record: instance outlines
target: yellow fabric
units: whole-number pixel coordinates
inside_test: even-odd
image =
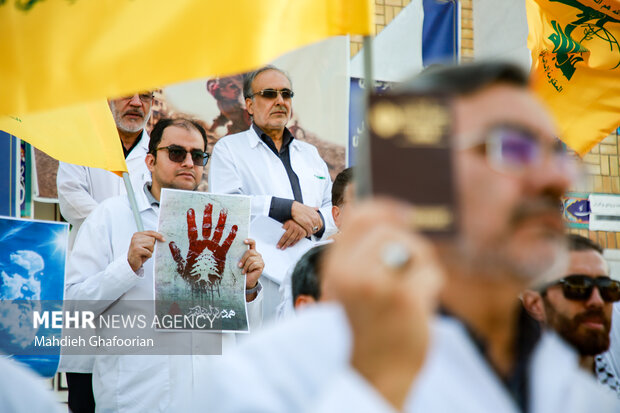
[[[0,114],[19,114],[53,108],[106,97],[122,96],[133,92],[191,79],[244,72],[269,62],[283,53],[330,36],[346,34],[372,34],[375,0],[60,0],[0,0]]]
[[[554,116],[560,131],[560,138],[582,156],[620,125],[620,0],[526,0],[529,30],[528,45],[532,54],[532,88],[548,105]]]
[[[0,116],[0,129],[28,142],[49,155],[57,159],[65,162],[105,169],[119,173],[127,170],[119,136],[111,113],[106,101],[75,105],[64,108],[18,116]]]

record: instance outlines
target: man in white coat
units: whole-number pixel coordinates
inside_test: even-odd
[[[244,95],[247,109],[252,118],[252,125],[247,131],[225,137],[219,140],[214,147],[209,170],[209,191],[215,193],[252,195],[252,216],[268,216],[281,223],[285,231],[277,243],[277,248],[284,249],[294,245],[305,236],[318,240],[336,231],[331,212],[331,180],[327,166],[314,146],[296,139],[286,126],[293,114],[292,101],[294,95],[290,79],[285,72],[273,66],[266,66],[248,74],[244,79]],[[277,284],[266,280],[266,317],[271,317],[280,301]]]
[[[120,303],[133,305],[131,300],[153,301],[153,262],[151,258],[156,241],[164,241],[162,235],[154,231],[157,227],[161,188],[195,190],[200,180],[208,156],[206,152],[206,132],[197,122],[184,119],[161,119],[153,129],[146,161],[148,168],[152,175],[152,183],[146,183],[136,195],[139,212],[146,230],[138,233],[127,196],[123,195],[106,200],[90,214],[80,229],[72,254],[67,275],[67,300],[87,300],[91,303],[90,310],[100,313]],[[93,370],[93,387],[97,412],[153,412],[186,411],[191,408],[192,392],[199,391],[200,373],[206,361],[203,357],[163,355],[96,355]],[[246,296],[250,326],[255,327],[260,323],[261,299],[259,279],[264,265],[261,256],[256,252],[253,241],[248,239],[244,241],[250,247],[242,257],[236,257],[246,276]],[[233,334],[222,334],[221,338],[224,349],[236,339]]]
[[[60,162],[57,175],[57,186],[60,211],[65,220],[70,223],[72,227],[69,239],[69,250],[73,247],[80,226],[85,219],[100,203],[109,198],[125,193],[125,187],[122,179],[114,173],[105,170]],[[142,191],[143,183],[149,179],[149,172],[144,161],[148,150],[149,137],[145,128],[150,117],[154,93],[146,91],[129,96],[109,100],[108,103],[114,119],[122,146],[134,192]],[[87,356],[68,356],[62,355],[59,371],[67,372],[69,408],[75,413],[86,413],[95,411],[91,386],[92,358]]]
[[[578,355],[553,332],[536,335],[536,324],[527,323],[518,296],[522,290],[547,272],[563,272],[567,254],[559,199],[568,188],[575,171],[555,134],[554,125],[543,106],[526,89],[527,77],[519,68],[497,62],[433,69],[408,82],[404,87],[417,92],[442,93],[452,98],[455,178],[459,203],[460,233],[452,239],[432,243],[409,230],[415,210],[403,205],[376,201],[353,207],[337,242],[330,246],[322,263],[324,298],[333,304],[317,305],[284,324],[251,339],[214,369],[206,397],[218,412],[335,411],[408,412],[617,412],[617,402],[578,367]],[[235,388],[252,389],[241,398],[230,400]],[[443,311],[433,315],[437,297]],[[442,272],[445,280],[442,290],[439,286]]]

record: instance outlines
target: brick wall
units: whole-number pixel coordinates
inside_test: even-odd
[[[410,0],[375,0],[375,34],[379,34],[394,18],[406,6],[412,1]],[[351,36],[351,43],[350,45],[351,57],[358,53],[362,46],[362,36]]]
[[[473,58],[473,0],[461,0],[461,60],[470,62]],[[375,24],[376,34],[379,34],[402,10],[405,7],[412,1],[410,0],[375,0]],[[351,40],[350,47],[351,57],[358,53],[362,46],[362,36],[351,36]]]
[[[618,133],[614,132],[596,146],[587,154],[583,158],[584,179],[572,189],[575,192],[595,193],[620,194],[620,187]],[[570,229],[570,232],[576,233],[588,237],[602,245],[605,248],[616,249],[620,249],[620,233],[601,231],[589,231],[586,229]]]
[[[472,61],[474,57],[474,46],[473,41],[474,41],[473,18],[473,0],[461,0],[461,46],[460,50],[461,56],[461,61]]]

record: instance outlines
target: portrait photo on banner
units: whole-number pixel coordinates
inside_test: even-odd
[[[288,53],[270,63],[287,72],[291,79],[294,95],[292,104],[293,114],[288,126],[295,138],[315,145],[328,166],[332,180],[345,166],[348,141],[349,91],[348,63],[349,55],[348,38],[337,36]],[[214,144],[222,137],[247,130],[251,124],[251,118],[247,111],[243,94],[243,73],[230,76],[209,78],[167,86],[155,92],[152,116],[146,128],[150,131],[156,122],[163,117],[193,117],[200,121],[207,132],[208,140],[207,152],[211,152]],[[208,168],[205,168],[202,181],[198,189],[207,192]]]
[[[245,276],[238,264],[248,247],[243,241],[248,237],[250,213],[250,197],[235,195],[214,195],[200,192],[162,189],[161,208],[158,231],[163,235],[166,241],[157,243],[155,254],[155,313],[160,318],[167,316],[179,316],[193,318],[194,323],[180,323],[181,327],[173,326],[173,330],[234,331],[248,331],[248,324],[245,299]]]
[[[11,356],[30,367],[44,377],[53,377],[58,364],[60,351],[60,346],[39,347],[38,343],[42,340],[60,339],[61,329],[51,325],[34,327],[33,320],[35,312],[56,311],[62,310],[68,235],[68,224],[64,223],[0,217],[0,352]]]

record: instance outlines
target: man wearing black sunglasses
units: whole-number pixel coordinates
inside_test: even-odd
[[[265,66],[245,76],[243,90],[247,110],[252,117],[252,125],[247,131],[225,137],[219,140],[214,147],[208,177],[210,191],[214,193],[251,195],[252,199],[252,217],[267,216],[282,224],[283,234],[278,234],[276,247],[283,250],[294,245],[306,236],[317,240],[336,231],[331,212],[331,181],[327,165],[314,146],[296,139],[286,126],[293,113],[292,100],[294,96],[291,81],[287,74],[274,66]],[[280,300],[277,282],[265,281],[265,317],[271,319]],[[285,274],[269,274],[276,279]],[[292,267],[294,261],[287,264]]]
[[[602,254],[603,250],[599,245],[587,238],[574,234],[568,235],[570,251],[569,264],[566,274],[562,278],[544,282],[538,290],[526,290],[522,296],[524,306],[533,317],[547,327],[554,330],[569,343],[577,349],[580,355],[580,365],[588,371],[619,391],[617,381],[608,376],[611,372],[597,356],[609,349],[610,343],[610,334],[613,303],[620,300],[620,281],[609,277],[609,267]]]
[[[153,129],[145,162],[152,175],[152,181],[146,183],[136,191],[136,202],[146,230],[138,232],[127,196],[114,197],[98,206],[86,220],[80,229],[67,271],[67,300],[89,300],[89,310],[99,313],[120,305],[125,305],[131,300],[139,300],[151,307],[154,294],[153,285],[154,270],[153,255],[156,241],[165,241],[160,233],[156,232],[159,216],[159,204],[162,188],[195,191],[200,181],[207,158],[205,151],[207,146],[206,132],[198,122],[188,119],[161,119]],[[192,392],[196,390],[193,378],[187,383],[184,379],[196,377],[203,368],[200,358],[186,356],[162,355],[146,357],[113,353],[96,355],[93,370],[93,390],[97,407],[102,411],[129,412],[156,411],[193,411],[190,406]],[[248,319],[253,329],[260,320],[262,294],[258,280],[265,266],[253,240],[247,239],[243,242],[249,247],[241,257],[227,257],[236,260],[246,277],[246,296]],[[235,342],[233,335],[222,336],[220,346]],[[178,339],[188,338],[180,333],[169,334],[179,334]],[[206,221],[203,224],[203,230],[210,224]],[[169,245],[161,244],[167,250]]]

